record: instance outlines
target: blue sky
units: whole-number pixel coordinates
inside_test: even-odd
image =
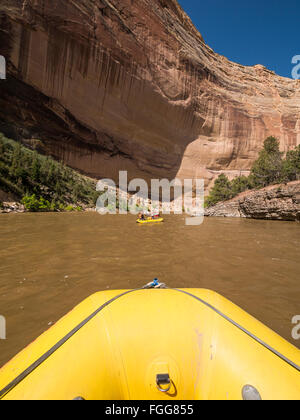
[[[290,77],[293,66],[291,62],[293,56],[300,55],[300,0],[177,0],[190,17],[202,35],[208,45],[218,53],[223,55],[232,61],[245,65],[261,64],[283,76]]]

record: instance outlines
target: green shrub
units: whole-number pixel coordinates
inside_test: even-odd
[[[63,209],[67,212],[71,212],[75,211],[73,206],[69,205],[70,206],[67,206]]]
[[[34,194],[30,196],[24,196],[21,202],[24,206],[27,211],[34,212],[47,212],[51,211],[51,206],[50,202],[44,199],[43,197],[37,198],[35,194]]]
[[[71,205],[67,206],[64,208],[64,211],[69,212],[79,212],[83,211],[82,207],[78,206],[74,206]]]

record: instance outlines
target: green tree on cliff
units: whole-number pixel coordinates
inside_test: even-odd
[[[239,194],[249,189],[250,188],[249,179],[248,177],[244,176],[238,176],[231,181],[231,185],[232,197],[234,197]]]
[[[294,149],[296,150],[289,151],[286,156],[286,158],[283,163],[283,180],[287,182],[290,181],[300,180],[300,145],[299,145]]]
[[[20,167],[21,153],[21,145],[18,143],[16,143],[16,145],[13,150],[11,157],[10,174],[11,177],[16,180],[18,177],[18,171]]]
[[[230,182],[226,176],[222,175],[217,179],[215,184],[206,200],[206,206],[209,207],[214,205],[221,201],[225,201],[236,196],[247,189],[261,188],[278,183],[300,180],[300,145],[293,150],[289,151],[284,159],[279,147],[279,141],[274,137],[269,137],[264,141],[264,146],[253,166],[249,177],[241,176],[234,179]]]
[[[215,182],[214,186],[211,191],[209,197],[207,197],[206,202],[206,206],[210,207],[216,204],[221,201],[225,201],[233,197],[232,196],[231,184],[227,176],[223,174],[221,174],[217,179]]]
[[[36,152],[34,152],[33,159],[33,161],[31,169],[31,179],[36,182],[40,181],[41,173],[41,164],[38,158],[38,156]]]
[[[253,183],[253,187],[257,188],[261,188],[265,187],[269,185],[278,183],[282,181],[283,161],[283,153],[280,152],[279,145],[279,141],[274,137],[268,137],[265,141],[263,150],[261,151],[257,160],[254,164],[252,168],[251,175],[251,182]]]

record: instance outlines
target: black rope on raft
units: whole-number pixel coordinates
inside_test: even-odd
[[[300,366],[295,363],[286,357],[259,338],[240,325],[220,311],[210,304],[206,302],[200,298],[184,290],[176,289],[171,289],[187,295],[197,300],[206,306],[211,309],[223,318],[229,322],[243,332],[260,344],[270,351],[299,372],[300,372]]]
[[[1,399],[21,382],[36,369],[46,360],[61,347],[82,328],[105,308],[112,303],[118,299],[130,293],[132,293],[142,289],[137,289],[133,290],[127,291],[113,298],[105,303],[92,314],[78,325],[48,351],[44,354],[32,364],[24,371],[12,381],[4,388],[0,392],[0,399]]]

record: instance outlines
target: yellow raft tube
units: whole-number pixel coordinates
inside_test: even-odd
[[[198,289],[152,289],[146,290],[100,292],[88,298],[0,370],[0,399],[59,399],[72,400],[76,398],[114,400],[183,400],[300,399],[300,351],[265,326],[223,297],[211,291]]]
[[[137,222],[137,223],[142,224],[156,223],[160,223],[164,221],[164,219],[162,218],[158,218],[154,219],[151,218],[143,220],[142,219],[138,219]]]

